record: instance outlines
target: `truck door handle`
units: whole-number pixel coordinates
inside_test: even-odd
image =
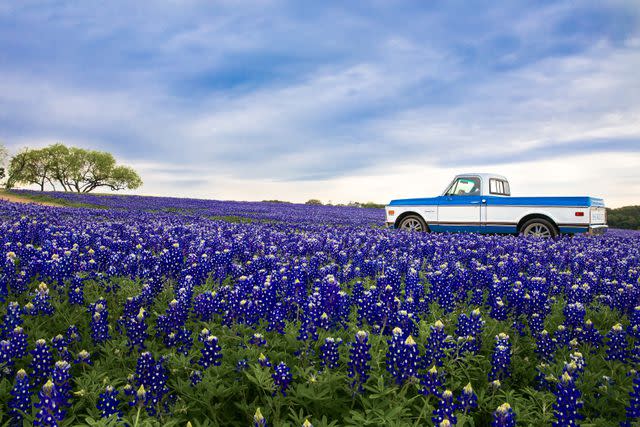
[[[478,204],[481,202],[479,201],[471,201],[470,204]]]
[[[484,204],[488,202],[487,201],[486,199],[482,199],[482,201],[480,201]]]

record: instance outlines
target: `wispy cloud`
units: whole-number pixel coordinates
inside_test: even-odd
[[[0,3],[0,138],[10,149],[58,141],[108,150],[142,169],[146,193],[184,191],[188,194],[215,197],[222,188],[233,188],[239,198],[262,198],[249,188],[278,193],[276,197],[298,199],[334,187],[336,200],[369,198],[383,200],[395,196],[396,187],[387,174],[419,167],[443,174],[471,166],[494,165],[497,169],[525,168],[575,159],[588,153],[638,153],[640,142],[640,12],[634,2],[563,2],[503,4],[488,2],[439,4],[407,1],[339,4],[277,1],[221,2],[106,3],[99,8],[87,2],[52,1]],[[369,185],[344,189],[345,184],[366,178]],[[610,197],[624,200],[611,181]],[[387,180],[388,185],[373,184],[376,179]]]

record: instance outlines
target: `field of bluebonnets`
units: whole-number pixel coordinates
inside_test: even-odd
[[[613,230],[603,237],[580,236],[546,240],[507,236],[416,234],[382,229],[383,211],[373,209],[118,196],[60,195],[73,202],[101,205],[107,209],[60,208],[0,202],[0,422],[7,425],[125,425],[324,426],[328,425],[449,426],[577,425],[590,426],[634,425],[640,414],[640,378],[636,372],[640,351],[640,234]]]

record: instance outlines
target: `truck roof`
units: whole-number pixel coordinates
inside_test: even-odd
[[[493,173],[485,173],[471,172],[467,172],[469,173],[465,173],[457,174],[454,179],[459,177],[466,176],[477,176],[481,178],[483,182],[486,182],[488,179],[493,178],[499,179],[503,180],[508,181],[507,178],[501,175]]]

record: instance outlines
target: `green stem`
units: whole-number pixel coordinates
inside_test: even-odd
[[[139,405],[138,404],[138,408],[134,424],[134,427],[137,427],[138,425],[139,419],[141,408],[143,406]]]
[[[414,427],[416,427],[419,425],[420,421],[425,414],[427,407],[428,398],[426,396],[424,399],[424,404],[422,409],[414,425]]]

